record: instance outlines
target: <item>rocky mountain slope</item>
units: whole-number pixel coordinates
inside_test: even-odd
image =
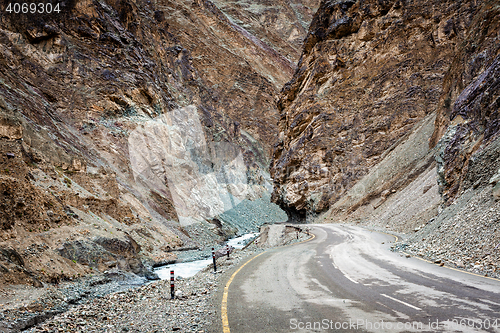
[[[278,208],[266,202],[271,187],[267,169],[273,144],[276,140],[278,115],[275,104],[277,92],[292,76],[299,43],[315,8],[316,1],[296,1],[288,7],[271,0],[249,10],[220,1],[163,0],[151,2],[144,0],[67,1],[61,3],[61,13],[41,14],[7,14],[3,1],[0,22],[0,283],[39,285],[43,282],[59,282],[98,271],[120,268],[151,278],[150,266],[176,259],[176,251],[203,248],[264,222],[280,221],[287,218]],[[226,213],[242,202],[250,207],[254,201],[262,209],[253,209],[243,218],[233,222],[234,214]]]
[[[289,1],[263,0],[255,1],[247,0],[243,1],[227,0],[215,0],[214,2],[232,21],[248,31],[269,45],[273,45],[276,50],[288,59],[295,65],[301,55],[304,37],[306,34],[313,16],[319,5],[320,0],[293,0]]]
[[[321,221],[350,221],[411,234],[410,238],[399,246],[431,259],[439,258],[451,264],[469,268],[485,274],[497,274],[500,237],[498,206],[499,191],[498,118],[499,102],[500,7],[497,1],[323,1],[311,24],[294,78],[284,86],[278,105],[280,112],[280,137],[274,153],[271,172],[274,183],[273,200],[286,209],[291,216],[303,218],[309,213],[318,214]]]
[[[272,173],[276,185],[274,195],[276,201],[296,210],[323,211],[340,198],[380,160],[383,154],[411,131],[418,122],[435,110],[442,92],[443,80],[455,52],[455,46],[463,37],[476,9],[473,2],[460,5],[451,1],[437,1],[433,2],[415,1],[411,5],[398,1],[323,1],[311,25],[305,44],[304,51],[292,80],[286,84],[279,102],[280,117],[280,139],[274,157]]]

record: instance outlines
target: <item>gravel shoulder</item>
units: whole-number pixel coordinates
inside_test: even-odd
[[[296,238],[297,228],[293,226],[281,225],[282,233],[275,229],[265,240],[261,238],[243,250],[236,250],[228,257],[217,258],[218,273],[214,274],[211,265],[190,278],[178,278],[175,283],[176,297],[172,300],[170,296],[170,281],[163,280],[146,283],[145,279],[136,278],[130,273],[112,272],[67,285],[53,286],[36,300],[20,308],[3,310],[0,316],[1,332],[131,332],[220,332],[220,299],[218,291],[223,290],[226,282],[239,265],[255,255],[272,247],[291,244],[309,238],[304,226],[300,226],[299,238]],[[264,235],[270,228],[263,228]]]

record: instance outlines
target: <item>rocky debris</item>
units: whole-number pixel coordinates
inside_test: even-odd
[[[34,300],[21,300],[20,306],[9,307],[0,311],[0,329],[4,332],[18,332],[24,330],[40,323],[60,313],[67,311],[74,306],[80,304],[84,304],[93,299],[101,297],[112,292],[123,291],[144,284],[146,280],[133,274],[116,270],[112,272],[108,272],[94,276],[90,276],[70,283],[65,283],[58,286],[49,285],[45,285]],[[22,292],[13,290],[10,294],[10,298],[22,297]]]
[[[69,282],[62,283],[58,286],[45,285],[35,298],[21,300],[20,306],[11,306],[0,311],[0,328],[2,332],[11,333],[22,331],[29,332],[72,332],[76,330],[83,332],[116,332],[127,331],[138,332],[171,331],[194,332],[210,332],[216,321],[220,320],[217,310],[220,306],[219,301],[214,293],[225,286],[220,284],[227,280],[225,273],[248,258],[262,251],[262,247],[252,244],[243,250],[234,250],[229,258],[225,255],[217,259],[217,274],[212,273],[214,268],[210,265],[191,278],[178,278],[175,282],[175,299],[171,301],[169,280],[150,282],[131,273],[115,269]],[[311,237],[303,231],[300,237],[281,241],[281,245],[302,241]],[[12,291],[0,290],[0,299],[5,292],[9,298],[22,297],[23,293],[14,289]],[[303,227],[290,226],[281,226],[288,230],[294,230],[293,235]]]
[[[399,235],[403,240],[393,245],[393,250],[406,252],[423,258],[437,264],[464,269],[477,274],[500,278],[500,226],[498,222],[500,218],[500,203],[491,197],[491,187],[482,189],[470,190],[455,200],[454,204],[444,209],[438,216],[414,233],[403,235]]]
[[[302,226],[282,224],[276,224],[272,225],[266,225],[261,227],[260,234],[254,241],[253,243],[256,247],[261,248],[270,248],[279,246],[283,246],[291,244],[305,240],[310,238],[309,229],[308,227]]]
[[[176,283],[178,289],[174,300],[170,300],[170,281],[162,281],[125,292],[115,293],[92,301],[87,304],[75,307],[60,315],[27,332],[42,332],[46,331],[71,332],[76,329],[87,332],[149,332],[160,331],[205,332],[204,328],[209,326],[213,320],[218,320],[210,298],[215,289],[215,280],[220,276],[210,273],[198,274],[197,279],[184,279]]]
[[[11,248],[4,248],[0,247],[0,272],[4,281],[11,284],[24,284],[31,285],[35,287],[41,287],[42,283],[30,269],[26,267],[24,257],[18,253],[15,249]]]
[[[71,332],[76,329],[82,332],[168,332],[172,331],[191,332],[209,332],[214,322],[220,320],[217,309],[220,305],[215,297],[215,292],[224,286],[225,277],[223,273],[239,263],[243,259],[255,254],[255,249],[242,251],[236,250],[230,258],[222,257],[217,260],[218,273],[214,274],[210,266],[190,278],[177,279],[175,283],[175,300],[170,298],[170,281],[166,280],[154,282],[141,287],[109,294],[89,301],[84,304],[75,306],[64,312],[25,332]]]
[[[237,234],[243,234],[257,231],[263,223],[267,223],[271,224],[284,222],[288,219],[286,213],[274,204],[269,204],[271,198],[269,193],[266,191],[261,194],[261,196],[252,200],[245,200],[232,209],[225,212],[217,217],[220,222],[227,226],[232,226],[232,232],[225,232],[233,237]]]

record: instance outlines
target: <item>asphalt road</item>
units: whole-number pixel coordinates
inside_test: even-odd
[[[304,332],[500,332],[500,281],[474,275],[440,266],[389,251],[395,237],[353,226],[333,225],[319,225],[313,227],[314,239],[304,243],[270,250],[248,262],[234,277],[226,291],[228,327],[225,332],[239,333]]]

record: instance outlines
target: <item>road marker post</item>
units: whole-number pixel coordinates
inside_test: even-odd
[[[214,248],[212,248],[212,252],[213,262],[214,273],[216,273],[217,270],[216,265],[216,261]]]
[[[174,270],[171,270],[170,273],[170,282],[171,280],[170,284],[171,294],[171,299],[174,299],[175,296],[174,291]]]

